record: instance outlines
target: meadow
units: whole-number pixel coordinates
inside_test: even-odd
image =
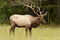
[[[4,25],[0,25],[0,40],[60,40],[60,26],[54,24],[50,25],[40,25],[39,27],[35,28],[32,29],[32,36],[30,37],[29,33],[27,37],[26,38],[25,28],[16,28],[15,31],[15,35],[11,34],[10,36],[9,30],[11,26],[9,25],[2,24]]]

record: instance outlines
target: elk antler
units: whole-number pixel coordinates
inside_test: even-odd
[[[40,7],[34,5],[34,8],[35,6],[38,10],[40,14],[41,11],[40,10]]]
[[[44,10],[41,12],[40,11],[40,16],[44,11],[46,9],[42,9]]]
[[[44,16],[47,15],[48,12],[47,11],[44,15]]]
[[[34,8],[32,7],[36,7],[34,3],[34,6],[31,4],[32,5],[28,5],[24,4],[24,6],[26,6],[32,9],[35,14],[39,16],[40,15],[36,13],[38,12],[35,12]]]

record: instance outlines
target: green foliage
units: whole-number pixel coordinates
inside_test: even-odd
[[[27,8],[27,10],[26,10],[26,7],[19,5],[18,6],[11,6],[8,2],[7,0],[2,0],[2,1],[0,0],[0,23],[7,23],[8,24],[9,23],[9,17],[14,14],[26,14],[26,13],[30,13],[30,14],[34,12],[31,11],[30,9]],[[46,11],[48,10],[49,11],[49,18],[50,18],[50,20],[55,21],[56,20],[56,5],[55,4],[56,4],[56,0],[55,1],[52,1],[52,2],[48,0],[45,0],[42,2],[42,4],[41,3],[42,7],[41,8],[43,9],[44,8],[46,9]],[[37,2],[38,4],[39,2]],[[55,3],[53,4],[53,2]],[[33,13],[32,15],[34,15]],[[51,2],[51,3],[50,3]]]
[[[12,6],[6,1],[2,2],[0,2],[1,6],[0,7],[0,23],[9,23],[9,17],[14,14],[23,14],[24,12],[24,8],[21,7],[23,6]]]

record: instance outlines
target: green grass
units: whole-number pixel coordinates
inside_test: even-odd
[[[60,28],[57,26],[56,28],[55,25],[41,25],[37,28],[33,28],[32,31],[32,37],[30,37],[29,33],[27,37],[26,36],[25,29],[23,28],[16,28],[15,31],[15,35],[11,34],[11,36],[9,32],[10,26],[11,25],[0,25],[0,40],[60,40]]]

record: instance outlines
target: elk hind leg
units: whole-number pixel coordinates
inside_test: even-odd
[[[28,30],[27,26],[25,29],[26,33],[26,37],[27,36]]]
[[[15,27],[16,26],[10,28],[10,35],[11,33],[12,31],[14,35]]]

